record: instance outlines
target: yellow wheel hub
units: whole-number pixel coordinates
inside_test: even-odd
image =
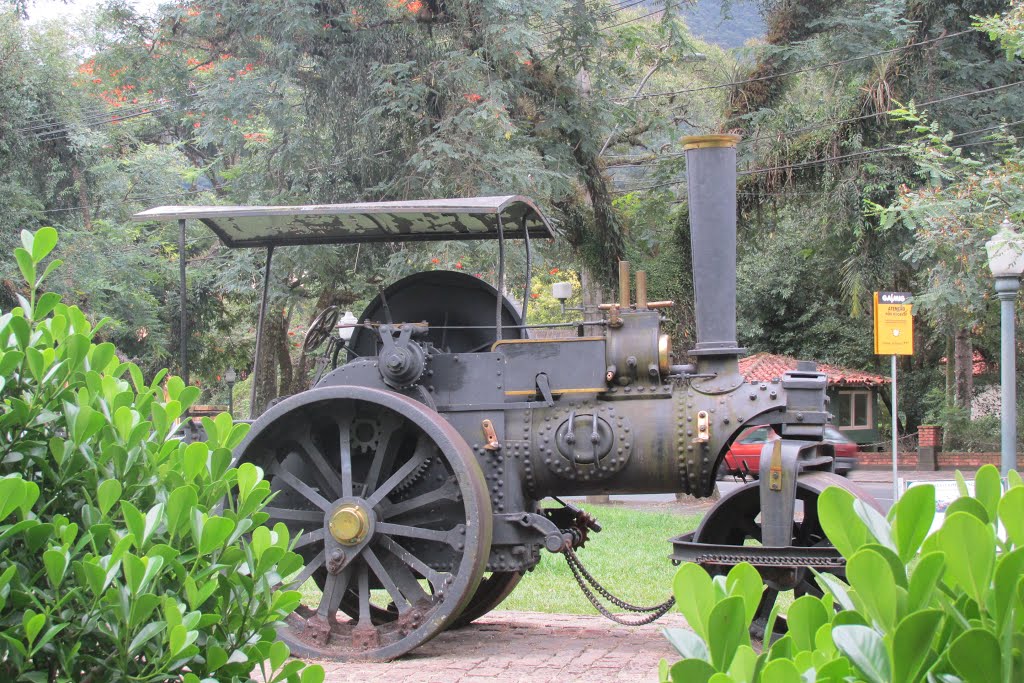
[[[338,507],[332,515],[329,522],[329,528],[332,535],[339,543],[346,545],[356,545],[363,541],[370,529],[369,516],[363,508],[353,503],[346,503]]]

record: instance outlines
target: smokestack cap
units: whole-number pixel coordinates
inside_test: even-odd
[[[741,141],[741,136],[733,134],[710,134],[712,135],[689,136],[682,137],[682,142],[684,151],[694,149],[725,147],[734,148]]]

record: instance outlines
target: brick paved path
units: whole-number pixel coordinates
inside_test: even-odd
[[[443,633],[403,658],[390,663],[358,664],[324,663],[327,683],[369,683],[379,681],[394,683],[479,683],[489,681],[535,683],[584,681],[593,683],[657,681],[658,661],[663,658],[673,662],[680,658],[661,633],[664,626],[685,626],[685,621],[678,612],[673,612],[651,625],[632,628],[618,625],[599,616],[558,615],[528,612],[494,611],[465,629]]]

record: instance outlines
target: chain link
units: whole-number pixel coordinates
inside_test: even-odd
[[[763,553],[754,554],[736,553],[708,553],[697,556],[693,561],[699,564],[734,565],[744,562],[757,566],[790,567],[841,568],[847,564],[843,557],[830,558],[809,558],[804,556],[780,554],[770,555]]]
[[[675,602],[675,598],[671,597],[663,603],[648,607],[642,607],[631,604],[615,596],[598,582],[593,577],[585,568],[572,548],[567,544],[563,551],[567,562],[574,577],[584,594],[600,614],[617,623],[628,626],[640,626],[652,623],[669,612]],[[628,611],[646,615],[638,619],[630,620],[611,612],[604,606],[591,590],[588,583],[603,597],[615,606]]]

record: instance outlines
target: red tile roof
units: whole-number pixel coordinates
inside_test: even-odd
[[[769,381],[776,378],[781,378],[786,371],[797,369],[797,359],[790,357],[765,353],[758,353],[739,360],[739,369],[744,375],[747,381]],[[890,379],[883,376],[862,371],[819,362],[817,366],[818,370],[825,373],[828,377],[827,381],[829,386],[861,386],[870,387],[889,383]]]
[[[994,363],[990,364],[978,350],[974,348],[972,356],[972,375],[976,377],[991,372],[995,372],[998,366]],[[948,362],[947,357],[942,357],[939,362],[944,365]]]

